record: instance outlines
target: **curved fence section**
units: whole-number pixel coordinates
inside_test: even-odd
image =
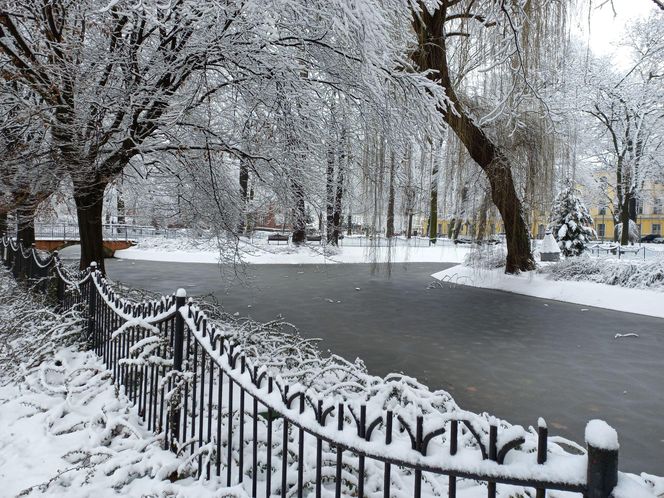
[[[182,471],[194,472],[201,478],[215,478],[227,486],[242,484],[251,497],[296,496],[384,496],[488,496],[546,496],[548,490],[559,490],[594,498],[608,498],[617,482],[617,449],[589,445],[571,452],[555,438],[550,438],[544,421],[528,430],[492,418],[458,410],[425,416],[412,406],[404,407],[393,401],[371,398],[355,401],[331,398],[297,385],[289,385],[276,374],[257,364],[236,344],[227,329],[215,324],[181,291],[157,300],[137,303],[121,298],[95,266],[75,277],[68,277],[56,254],[43,258],[33,249],[27,250],[3,237],[3,261],[17,279],[25,280],[39,292],[51,293],[62,308],[81,307],[88,317],[87,342],[103,359],[119,388],[134,403],[147,428],[163,435],[164,446],[184,457]]]

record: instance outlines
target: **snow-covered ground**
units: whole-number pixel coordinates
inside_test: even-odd
[[[5,497],[46,495],[68,497],[147,496],[208,497],[218,496],[239,497],[247,496],[241,488],[226,488],[215,479],[208,481],[187,477],[189,470],[185,461],[161,447],[162,439],[147,431],[140,421],[136,410],[124,396],[118,396],[107,369],[94,353],[78,351],[72,346],[56,352],[19,382],[0,387],[0,424],[2,428],[0,440],[0,495]]]
[[[664,318],[664,293],[656,290],[636,289],[585,281],[568,281],[554,280],[547,274],[534,271],[522,273],[518,275],[506,275],[503,268],[487,269],[458,265],[431,275],[435,278],[443,282],[500,290],[547,299],[574,303],[584,306],[591,306]]]
[[[411,243],[400,241],[391,246],[372,247],[370,243],[361,246],[358,241],[345,240],[339,248],[329,248],[316,243],[311,243],[298,247],[288,244],[267,243],[266,239],[255,239],[251,241],[243,238],[237,245],[242,261],[251,264],[323,264],[346,263],[369,263],[438,262],[461,262],[470,250],[468,245],[455,245],[446,240],[432,246],[415,240]],[[134,247],[116,252],[115,257],[124,259],[196,263],[218,263],[220,259],[220,251],[213,241],[182,239],[151,238],[142,240]]]

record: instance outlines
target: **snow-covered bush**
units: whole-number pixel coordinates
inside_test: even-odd
[[[565,280],[588,281],[631,288],[652,289],[659,289],[664,290],[664,260],[643,261],[587,258],[574,258],[543,268],[542,272],[548,273],[556,280]]]
[[[26,370],[38,366],[55,351],[63,347],[81,344],[81,326],[84,319],[76,308],[63,314],[55,313],[46,297],[40,294],[23,292],[6,269],[0,266],[0,349],[0,385],[21,378]]]
[[[475,248],[464,257],[464,265],[469,267],[481,269],[492,269],[501,268],[505,266],[506,257],[507,253],[504,247],[500,245],[488,245],[484,246],[479,246]]]
[[[564,256],[578,256],[583,252],[589,240],[596,238],[592,217],[585,205],[578,196],[578,192],[571,180],[558,195],[554,203],[552,211],[553,218],[549,226]]]

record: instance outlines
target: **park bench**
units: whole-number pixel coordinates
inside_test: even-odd
[[[320,235],[307,235],[306,238],[307,242],[321,242],[322,238],[322,236]]]
[[[273,235],[269,235],[267,239],[268,243],[272,242],[281,243],[279,242],[284,242],[288,243],[289,239],[289,235],[275,234],[271,234]]]

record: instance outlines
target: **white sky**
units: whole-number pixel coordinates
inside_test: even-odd
[[[625,27],[631,22],[637,19],[646,17],[650,12],[660,12],[652,0],[613,0],[613,9],[609,2],[598,8],[606,0],[593,0],[590,16],[590,32],[588,37],[588,8],[587,1],[584,9],[578,14],[575,20],[577,30],[583,34],[583,40],[589,43],[591,50],[598,56],[612,56],[618,66],[628,65],[628,54],[625,50],[616,47],[625,33]]]

